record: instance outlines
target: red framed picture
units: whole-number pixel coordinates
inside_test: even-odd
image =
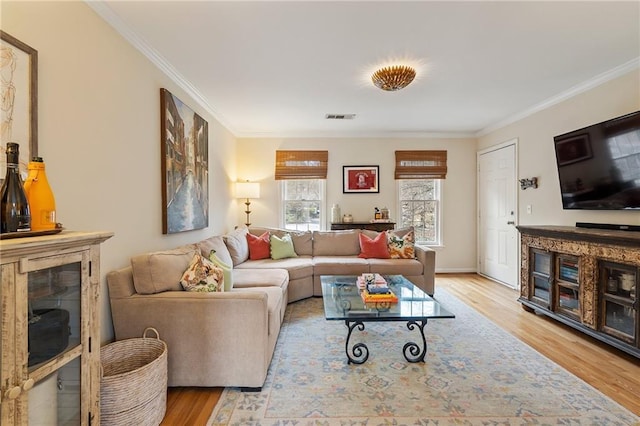
[[[343,193],[379,193],[379,166],[343,166]]]

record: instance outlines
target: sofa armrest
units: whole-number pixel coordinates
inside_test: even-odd
[[[435,289],[435,257],[436,251],[426,246],[415,245],[414,248],[416,259],[421,262],[423,266],[423,270],[424,282],[426,291],[429,295],[433,296]]]

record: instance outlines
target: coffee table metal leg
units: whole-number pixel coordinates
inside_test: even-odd
[[[348,329],[348,333],[345,346],[345,349],[348,360],[348,363],[361,364],[367,361],[369,355],[369,351],[367,346],[363,343],[358,343],[353,346],[350,351],[349,345],[350,339],[353,329],[357,327],[361,331],[363,331],[365,327],[363,322],[359,321],[355,321],[345,320],[345,324]],[[353,354],[353,357],[350,355]]]
[[[405,344],[403,348],[403,353],[406,360],[413,363],[420,362],[424,362],[425,357],[427,350],[427,345],[424,332],[424,329],[427,323],[427,319],[419,321],[407,321],[407,328],[412,331],[415,327],[419,328],[422,340],[422,350],[417,343],[411,341]]]

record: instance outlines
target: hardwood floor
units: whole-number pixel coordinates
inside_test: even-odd
[[[640,360],[591,338],[547,317],[524,311],[517,301],[518,295],[516,291],[474,274],[437,274],[436,279],[436,288],[444,288],[507,331],[634,413],[640,416]],[[205,425],[222,392],[222,388],[170,388],[168,393],[167,412],[162,425]]]

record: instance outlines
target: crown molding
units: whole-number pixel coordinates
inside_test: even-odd
[[[636,69],[640,68],[640,57],[637,57],[617,67],[596,76],[540,103],[491,125],[484,128],[475,134],[475,137],[481,137],[501,128],[565,101],[571,98],[630,72]]]
[[[87,5],[92,9],[104,20],[110,25],[133,46],[138,50],[182,89],[223,126],[233,134],[235,134],[228,122],[222,115],[213,108],[199,90],[186,78],[182,75],[161,55],[136,33],[102,0],[84,0]]]
[[[461,139],[476,138],[476,134],[472,132],[417,132],[387,131],[377,132],[365,131],[361,132],[355,131],[353,132],[309,131],[304,133],[290,132],[240,132],[234,135],[239,139],[264,139],[285,138],[308,139],[336,138],[355,139],[363,138],[372,139],[380,138],[391,139],[395,138],[404,139]]]

